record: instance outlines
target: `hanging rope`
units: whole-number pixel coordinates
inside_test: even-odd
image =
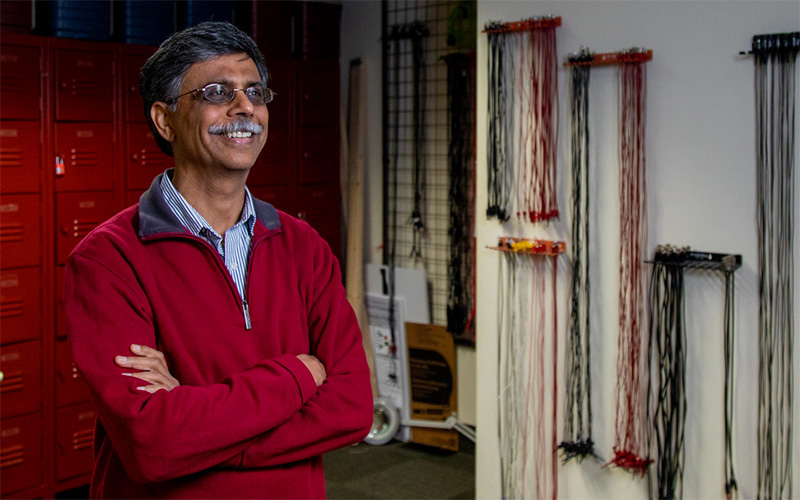
[[[644,366],[643,345],[645,324],[643,260],[647,242],[647,222],[645,168],[645,137],[646,81],[645,63],[632,63],[619,65],[618,105],[619,109],[619,159],[621,251],[620,256],[619,328],[616,390],[617,404],[613,464],[643,475],[650,461],[646,455],[644,429],[646,414],[643,391]]]
[[[555,26],[526,31],[520,45],[520,81],[524,83],[520,85],[519,114],[522,120],[518,129],[520,133],[518,140],[520,148],[519,163],[517,167],[517,216],[532,222],[548,221],[559,217],[556,190],[556,167],[558,111],[556,30]]]
[[[792,498],[793,340],[793,292],[794,182],[794,163],[796,58],[800,45],[800,32],[786,34],[754,36],[752,45],[755,62],[756,128],[757,144],[757,218],[760,304],[759,311],[759,397],[758,420],[758,498]]]
[[[498,432],[500,447],[502,490],[502,498],[557,498],[556,420],[557,368],[558,347],[557,338],[557,256],[564,251],[563,243],[501,237],[501,244],[493,249],[502,251],[498,272],[499,282],[498,303]],[[553,257],[552,284],[553,350],[550,356],[545,350],[546,339],[548,259],[543,257]],[[549,447],[545,438],[548,406],[545,399],[546,368],[548,360],[552,360],[553,374],[552,439]],[[551,475],[548,482],[548,466]]]
[[[465,54],[455,53],[444,57],[447,67],[448,103],[449,114],[450,140],[448,152],[450,185],[449,190],[449,237],[450,259],[448,267],[448,290],[447,323],[448,331],[459,336],[468,330],[474,313],[473,304],[473,228],[471,208],[473,144],[472,98],[471,83],[475,81],[472,75],[473,58]]]
[[[515,39],[501,32],[488,32],[489,53],[488,58],[488,137],[487,142],[488,186],[488,200],[487,217],[507,221],[510,217],[511,191],[514,179],[513,126],[514,117],[512,104],[514,95],[515,73],[512,43]],[[488,24],[488,29],[497,24]]]
[[[734,386],[733,382],[734,368],[734,325],[735,283],[734,273],[732,267],[724,270],[725,276],[724,328],[724,360],[725,380],[724,384],[725,442],[725,488],[726,496],[729,500],[738,488],[734,471],[732,449],[733,434],[732,430],[733,418]]]
[[[650,498],[672,499],[681,497],[682,482],[685,458],[684,445],[684,433],[686,417],[686,340],[684,292],[684,266],[664,262],[664,255],[668,258],[684,251],[667,245],[659,245],[656,249],[656,258],[653,264],[650,287],[650,311],[648,360],[656,365],[647,394],[648,422],[648,450],[655,450],[655,471],[648,469],[648,483]]]
[[[591,427],[592,414],[591,395],[589,325],[590,288],[588,247],[589,241],[589,189],[588,154],[589,136],[588,123],[590,66],[572,66],[571,71],[571,106],[572,224],[572,242],[570,254],[571,269],[570,308],[566,353],[566,387],[563,440],[559,445],[565,463],[574,458],[581,460],[590,455],[595,456]],[[588,50],[570,58],[575,59],[589,55]]]

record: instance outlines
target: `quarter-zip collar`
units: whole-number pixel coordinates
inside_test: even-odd
[[[141,196],[139,204],[139,225],[138,234],[140,239],[144,240],[173,235],[191,235],[175,215],[165,200],[160,185],[164,172],[154,179],[149,189]],[[261,236],[272,234],[280,230],[281,224],[277,210],[270,204],[254,198],[253,203],[257,220],[253,235],[254,239],[262,232],[257,229],[260,224],[267,232]]]

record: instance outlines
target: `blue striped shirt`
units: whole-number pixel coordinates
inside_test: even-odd
[[[226,231],[224,237],[218,234],[210,225],[185,199],[175,188],[170,179],[173,172],[169,171],[162,176],[161,189],[165,200],[181,223],[189,232],[209,242],[218,252],[222,257],[228,270],[234,281],[240,296],[244,300],[248,257],[256,218],[252,198],[249,191],[245,186],[245,202],[239,222]]]

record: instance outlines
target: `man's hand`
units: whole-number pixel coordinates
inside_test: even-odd
[[[323,383],[327,376],[325,368],[321,361],[313,355],[301,354],[296,357],[303,362],[309,370],[313,376],[317,387],[319,387]]]
[[[135,344],[131,344],[130,349],[135,356],[116,356],[114,361],[119,366],[125,368],[130,368],[141,371],[132,373],[123,373],[123,375],[134,377],[151,383],[151,385],[140,386],[136,389],[148,392],[152,394],[161,389],[170,391],[176,387],[180,386],[180,382],[175,378],[171,374],[167,368],[167,364],[163,353],[147,346],[142,346]]]

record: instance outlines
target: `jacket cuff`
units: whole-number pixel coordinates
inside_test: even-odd
[[[284,354],[274,359],[274,361],[289,371],[293,376],[297,384],[301,399],[301,406],[305,404],[317,391],[317,387],[313,376],[310,371],[302,361],[294,355],[290,354]]]

